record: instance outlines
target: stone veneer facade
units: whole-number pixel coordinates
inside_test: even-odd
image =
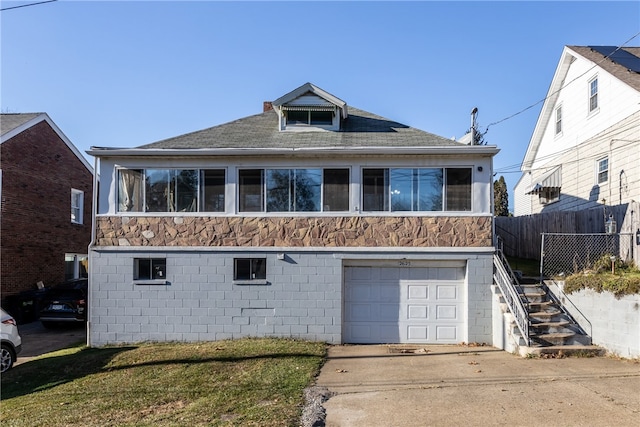
[[[492,247],[492,218],[488,216],[480,217],[364,217],[360,216],[346,217],[180,217],[106,216],[97,218],[96,233],[96,246],[103,247],[115,246],[194,247],[346,247]]]

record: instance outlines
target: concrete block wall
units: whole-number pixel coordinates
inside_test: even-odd
[[[493,344],[493,316],[492,293],[491,289],[493,282],[493,254],[472,257],[467,262],[467,293],[468,311],[467,315],[468,323],[468,343],[476,343]]]
[[[556,292],[561,301],[565,298],[569,298],[581,313],[591,322],[592,340],[593,344],[603,347],[609,352],[618,356],[626,358],[640,358],[640,295],[628,295],[618,299],[608,292],[598,293],[592,290],[584,290],[567,295],[558,295],[556,286],[550,286],[551,290]],[[582,325],[585,329],[589,334],[589,325]],[[570,310],[574,310],[570,304],[564,304]],[[562,288],[564,282],[559,284]]]
[[[153,250],[94,250],[90,255],[91,270],[89,324],[89,345],[94,346],[151,341],[206,341],[261,336],[292,337],[338,344],[342,343],[343,281],[343,264],[348,259],[358,259],[366,265],[374,265],[395,257],[405,257],[433,261],[451,258],[444,254],[383,255],[362,253],[337,254],[332,252],[288,251],[284,260],[278,259],[277,252]],[[493,344],[492,282],[493,262],[492,254],[470,255],[456,254],[452,258],[466,261],[467,342]],[[167,258],[166,277],[169,284],[157,285],[135,284],[133,278],[133,258]],[[267,284],[233,284],[234,258],[267,258]]]
[[[90,262],[92,273],[90,296],[91,304],[89,330],[89,344],[94,346],[145,341],[206,341],[239,338],[249,336],[279,336],[339,343],[341,339],[342,309],[341,305],[342,285],[342,261],[327,253],[288,253],[285,260],[277,260],[277,253],[198,252],[162,251],[138,252],[119,251],[115,252],[92,252]],[[133,284],[133,258],[161,258],[165,257],[167,264],[166,271],[169,285],[147,285]],[[234,258],[267,258],[267,285],[233,284]]]

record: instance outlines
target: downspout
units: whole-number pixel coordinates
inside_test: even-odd
[[[490,210],[492,222],[491,221],[492,227],[492,236],[494,251],[497,246],[497,240],[495,222],[496,224],[495,209],[495,193],[493,179],[494,181],[494,176],[493,167],[494,169],[493,161],[493,157],[491,157],[490,168],[490,175],[489,173],[490,181]]]
[[[614,140],[613,138],[610,142],[608,158],[608,170],[609,178],[607,184],[608,182],[609,195],[609,199],[610,206],[613,206],[612,195],[613,173],[612,175],[613,170],[612,165],[612,148]]]
[[[99,162],[98,157],[94,156],[94,166],[93,181],[92,202],[91,229],[91,239],[88,248],[89,265],[88,280],[88,296],[87,307],[88,313],[86,325],[86,345],[91,348],[91,314],[92,310],[90,310],[93,299],[92,272],[94,262],[93,261],[93,254],[92,250],[95,246],[96,232],[96,226],[97,222],[96,219],[98,203],[98,166]]]

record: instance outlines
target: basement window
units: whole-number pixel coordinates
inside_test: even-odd
[[[167,284],[166,275],[166,258],[134,258],[134,284]]]
[[[234,261],[234,284],[267,284],[266,277],[266,258],[236,258]]]

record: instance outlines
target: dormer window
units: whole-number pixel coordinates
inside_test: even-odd
[[[285,107],[286,126],[332,126],[335,114],[334,113],[334,108],[330,107]]]
[[[333,116],[334,116],[333,112],[327,111],[310,111],[310,125],[332,125],[333,121]]]
[[[340,131],[341,121],[348,118],[347,106],[345,102],[310,83],[306,83],[293,91],[271,102],[270,106],[277,112],[279,121],[278,126],[280,131],[306,132],[311,131]]]

